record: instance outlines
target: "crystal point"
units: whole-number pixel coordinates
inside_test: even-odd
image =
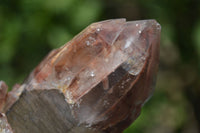
[[[65,96],[66,100],[72,107],[72,112],[80,124],[84,124],[108,131],[117,127],[123,121],[129,123],[135,120],[139,114],[142,105],[152,94],[154,86],[153,85],[158,66],[159,55],[160,25],[154,20],[147,20],[126,22],[125,19],[115,19],[94,23],[89,26],[62,47],[51,52],[33,71],[25,83],[27,90],[38,89],[59,89]],[[123,130],[124,126],[120,128]]]

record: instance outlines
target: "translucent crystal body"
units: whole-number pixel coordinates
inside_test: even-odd
[[[94,23],[89,26],[69,42],[62,47],[51,52],[33,71],[24,83],[24,85],[27,90],[38,89],[57,89],[65,95],[66,100],[70,105],[75,118],[79,121],[80,124],[85,124],[89,126],[101,127],[103,129],[108,129],[113,125],[117,126],[122,121],[132,121],[136,119],[139,114],[141,107],[148,99],[152,95],[156,72],[157,72],[159,56],[160,26],[155,20],[132,21],[127,23],[125,19],[117,19],[115,20],[110,20]]]

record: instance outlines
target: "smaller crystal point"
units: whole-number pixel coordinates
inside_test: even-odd
[[[5,83],[4,81],[0,81],[0,100],[5,98],[5,97],[7,93],[8,87]]]
[[[4,81],[0,81],[0,112],[3,112],[6,100],[6,98],[8,87]]]

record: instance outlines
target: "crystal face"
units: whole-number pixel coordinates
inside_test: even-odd
[[[71,105],[71,111],[74,116],[79,122],[79,124],[84,124],[98,128],[104,129],[109,131],[109,127],[117,127],[120,122],[123,121],[129,123],[135,120],[139,114],[142,106],[149,98],[152,94],[154,86],[158,66],[160,33],[161,27],[155,20],[147,20],[126,22],[126,19],[115,19],[94,23],[89,26],[62,47],[51,52],[33,71],[23,85],[24,88],[30,91],[36,89],[57,89],[64,94],[67,103]]]

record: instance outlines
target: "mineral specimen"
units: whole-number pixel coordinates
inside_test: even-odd
[[[50,91],[51,90],[57,90],[64,95],[65,102],[69,107],[68,111],[70,115],[64,119],[72,119],[70,128],[68,128],[64,131],[71,132],[84,133],[84,131],[78,131],[78,127],[82,127],[91,129],[95,131],[103,132],[120,133],[127,127],[137,118],[144,103],[149,99],[153,92],[158,67],[160,34],[161,26],[154,20],[131,21],[127,23],[125,19],[115,19],[94,23],[92,24],[62,47],[51,52],[33,71],[21,87],[16,87],[14,95],[17,99],[20,94],[23,100],[32,95],[26,94],[29,92],[34,92],[38,90]],[[18,108],[15,106],[20,106],[20,102],[16,103],[12,109],[14,110]],[[8,120],[11,120],[14,115],[8,113]],[[10,125],[16,125],[13,120]],[[42,93],[37,93],[41,98]],[[51,97],[49,93],[47,97]],[[15,130],[20,132],[20,129]]]

